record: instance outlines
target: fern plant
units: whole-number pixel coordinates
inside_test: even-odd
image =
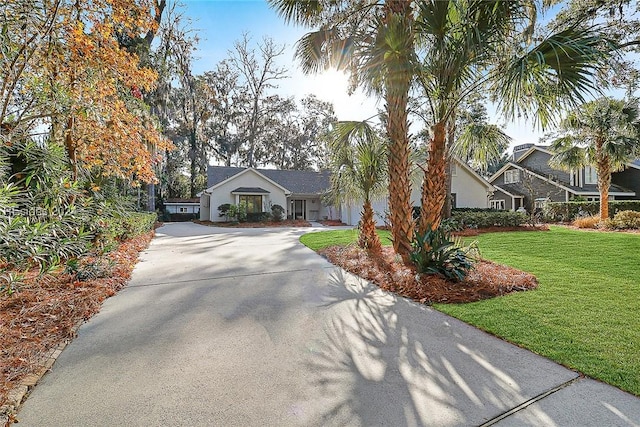
[[[477,244],[474,241],[471,245],[464,246],[460,238],[452,238],[451,233],[441,226],[433,231],[429,227],[425,233],[416,232],[412,243],[411,260],[416,266],[419,273],[428,274],[439,274],[450,280],[457,281],[463,280],[474,266],[478,256]]]

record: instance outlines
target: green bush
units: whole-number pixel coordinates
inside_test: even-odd
[[[246,205],[242,204],[236,205],[230,205],[228,211],[227,210],[228,219],[233,219],[239,222],[245,222],[247,219]]]
[[[513,227],[520,226],[528,221],[526,215],[518,212],[510,211],[454,211],[452,214],[452,220],[456,220],[460,228],[477,228],[500,227]]]
[[[605,223],[605,227],[609,229],[640,229],[640,212],[636,211],[626,210],[628,211],[621,211],[615,214],[614,218],[608,219]]]
[[[281,205],[275,204],[271,206],[271,216],[273,221],[278,222],[283,221],[284,217],[285,210]]]
[[[110,213],[99,218],[94,225],[95,231],[93,242],[97,250],[103,252],[108,252],[116,247],[119,242],[132,238],[152,230],[157,219],[157,214],[154,212],[127,212],[121,213]]]
[[[543,213],[545,220],[551,222],[571,222],[578,218],[582,217],[598,215],[600,206],[599,202],[584,202],[573,201],[569,202],[551,202],[546,204],[544,208]],[[625,200],[623,201],[609,201],[609,214],[610,218],[614,217],[616,213],[623,211],[640,211],[640,200]]]
[[[451,213],[456,212],[501,212],[501,211],[494,208],[453,208]]]
[[[472,268],[476,260],[477,254],[477,249],[475,245],[463,246],[460,239],[452,239],[450,233],[442,228],[434,230],[429,230],[423,234],[416,233],[412,242],[411,260],[416,266],[418,272],[426,274],[439,274],[453,281],[460,281],[464,279]]]
[[[271,219],[271,215],[267,212],[258,212],[256,213],[248,213],[246,217],[247,222],[265,222],[270,220]]]
[[[227,203],[226,203],[218,206],[217,210],[218,210],[220,218],[221,217],[227,217],[227,221],[228,220],[228,216],[230,208],[231,208],[231,204]]]
[[[37,267],[44,272],[72,259],[81,258],[93,251],[103,251],[111,249],[121,240],[129,238],[152,229],[156,219],[156,214],[126,212],[131,203],[127,196],[115,192],[118,186],[115,179],[108,183],[104,177],[98,178],[91,176],[90,171],[83,171],[76,180],[69,169],[64,148],[54,143],[27,141],[12,141],[12,146],[0,146],[0,263],[6,263],[9,269],[24,270]],[[100,185],[95,184],[94,179],[101,179]],[[108,192],[108,186],[115,191]]]

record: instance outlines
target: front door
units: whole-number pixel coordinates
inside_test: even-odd
[[[292,202],[293,219],[306,219],[306,200],[293,199]]]

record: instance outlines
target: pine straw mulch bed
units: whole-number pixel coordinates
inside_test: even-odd
[[[508,294],[513,292],[534,289],[538,286],[537,279],[531,274],[506,266],[481,259],[463,282],[453,282],[437,275],[417,275],[414,268],[405,266],[399,260],[391,247],[383,247],[382,252],[379,256],[372,256],[366,251],[354,245],[347,246],[333,246],[317,251],[332,263],[341,267],[348,271],[372,282],[384,290],[389,291],[425,304],[442,303],[466,303]]]
[[[194,220],[193,222],[204,226],[238,228],[258,228],[281,227],[311,227],[311,224],[305,220],[285,220],[277,222],[272,221],[258,222],[218,222]]]
[[[113,251],[98,259],[87,259],[89,263],[99,261],[108,266],[108,277],[84,281],[76,280],[75,276],[62,271],[38,278],[37,273],[31,273],[24,279],[16,292],[11,295],[4,293],[0,294],[0,418],[9,414],[19,402],[8,402],[9,395],[28,377],[36,375],[43,370],[43,366],[60,345],[72,339],[78,326],[98,312],[103,301],[116,293],[125,286],[138,259],[138,254],[148,246],[155,232],[149,232],[122,243]]]

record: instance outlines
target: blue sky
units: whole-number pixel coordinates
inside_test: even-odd
[[[199,73],[214,69],[217,63],[228,56],[227,52],[233,48],[233,43],[241,38],[243,32],[248,32],[255,43],[266,36],[271,37],[277,44],[286,45],[286,52],[280,59],[280,64],[289,70],[291,78],[281,82],[280,87],[276,92],[283,96],[295,96],[298,100],[310,92],[322,99],[333,103],[339,120],[364,120],[374,115],[383,104],[368,98],[359,91],[352,96],[347,95],[347,87],[346,78],[339,72],[329,72],[322,75],[305,76],[298,68],[293,56],[295,42],[308,30],[287,24],[262,0],[208,0],[190,1],[183,1],[185,14],[193,20],[193,27],[198,30],[200,41],[196,55],[197,59],[194,65],[194,72]],[[514,139],[512,145],[527,143],[536,143],[543,132],[535,129],[531,123],[521,122],[507,123],[504,131]],[[504,124],[504,120],[497,117],[492,121],[500,125]]]

